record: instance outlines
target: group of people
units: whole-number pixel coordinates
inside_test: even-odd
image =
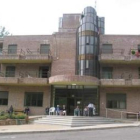
[[[55,109],[56,115],[66,115],[66,106],[64,104],[62,107],[58,105],[57,105]],[[45,109],[46,115],[49,115],[49,107],[46,107]]]
[[[86,105],[83,111],[83,115],[86,116],[91,116],[96,115],[95,111],[96,111],[95,105],[94,104],[90,102],[87,107]],[[74,115],[76,116],[80,116],[80,112],[81,113],[78,105],[74,110]]]
[[[24,113],[27,115],[29,115],[30,110],[29,107],[26,107],[23,112]],[[6,111],[10,114],[12,114],[14,111],[14,109],[12,105],[11,105],[8,111]]]
[[[90,102],[91,103],[87,104],[89,105],[84,108],[84,116],[91,116],[96,115],[95,111],[96,111],[95,105],[94,104]]]
[[[90,102],[87,107],[86,105],[83,111],[83,115],[86,116],[90,116],[97,115],[95,113],[96,109],[94,104]],[[66,115],[67,113],[67,111],[65,110],[67,110],[65,105],[62,106],[62,107],[58,105],[57,105],[54,111],[56,114],[57,115]],[[81,114],[79,106],[76,106],[75,110],[74,108],[74,116],[80,116]],[[49,112],[50,108],[48,107],[45,108],[46,115],[49,115]]]

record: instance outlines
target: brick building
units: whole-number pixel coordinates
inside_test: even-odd
[[[105,116],[106,112],[106,108],[109,108],[117,110],[131,111],[138,112],[140,109],[140,96],[139,92],[140,86],[140,65],[139,67],[140,60],[139,56],[140,46],[140,35],[104,35],[104,17],[98,17],[93,7],[88,7],[80,14],[64,14],[62,18],[59,21],[59,31],[50,35],[36,35],[14,36],[7,36],[0,39],[0,61],[1,65],[0,70],[0,110],[7,110],[12,104],[15,109],[23,109],[27,106],[29,106],[32,115],[44,114],[46,107],[56,106],[58,104],[67,106],[67,111],[68,115],[73,115],[73,110],[77,104],[81,110],[90,102],[94,103],[96,107],[96,114],[98,115]]]

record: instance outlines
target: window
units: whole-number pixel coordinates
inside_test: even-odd
[[[93,54],[93,48],[94,50],[93,46],[94,45],[86,45],[86,54]]]
[[[17,45],[15,44],[11,45],[9,45],[8,48],[8,54],[17,54]]]
[[[89,60],[86,60],[86,69],[90,68],[89,67]]]
[[[2,42],[1,44],[0,42],[0,54],[2,54],[3,46]]]
[[[15,77],[15,66],[7,66],[6,69],[6,75],[4,76],[9,77]]]
[[[49,54],[50,48],[50,44],[41,44],[40,49],[40,54]]]
[[[39,67],[39,77],[42,78],[48,78],[49,76],[49,67],[47,66],[41,66],[43,67]]]
[[[138,52],[140,52],[140,45],[138,45]]]
[[[112,44],[103,44],[102,49],[102,53],[105,54],[109,54],[113,53]]]
[[[25,100],[24,105],[27,106],[36,106],[41,107],[43,104],[43,93],[41,92],[26,92],[25,95]]]
[[[113,72],[113,68],[111,67],[103,67],[102,70],[102,78],[105,79],[112,79],[113,78],[112,74]]]
[[[107,108],[122,109],[126,109],[126,94],[107,94],[106,96],[107,102],[106,100],[107,106],[106,104]]]
[[[90,37],[88,36],[86,36],[86,44],[89,45],[90,41]]]
[[[8,92],[6,91],[0,91],[0,105],[8,105]]]
[[[138,70],[139,78],[140,80],[140,67]]]

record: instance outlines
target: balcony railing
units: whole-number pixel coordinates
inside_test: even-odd
[[[100,52],[100,54],[109,54],[122,55],[124,54],[124,49],[101,49]]]
[[[140,81],[139,77],[133,77],[133,74],[129,73],[124,73],[126,72],[118,74],[113,74],[113,72],[110,72],[106,73],[108,72],[104,73],[105,72],[101,73],[101,77],[100,82],[101,82],[101,86],[133,86],[131,87],[135,86],[138,87],[136,86],[140,86]]]
[[[14,61],[18,62],[20,59],[20,63],[24,62],[22,63],[24,63],[28,61],[33,61],[37,62],[39,61],[50,62],[52,61],[52,57],[49,49],[48,53],[45,51],[44,53],[38,49],[31,50],[29,49],[24,50],[22,49],[3,49],[0,53],[0,61],[3,62],[16,62]]]
[[[136,62],[140,62],[140,51],[139,53],[138,49],[130,49],[130,52],[131,60],[133,63]]]
[[[109,61],[113,62],[116,61],[120,61],[125,60],[124,51],[124,49],[102,49],[100,50],[99,61],[104,62],[108,61],[109,63]]]
[[[15,84],[24,85],[47,85],[48,83],[49,72],[45,73],[43,73],[36,71],[30,71],[20,72],[18,73],[14,71],[7,71],[3,72],[0,72],[0,84],[17,85]]]
[[[112,63],[116,62],[121,63],[140,63],[140,53],[137,48],[132,48],[134,49],[129,49],[131,50],[127,52],[129,53],[124,54],[124,49],[102,49],[100,50],[99,59],[100,62],[106,62],[104,63],[108,62]]]

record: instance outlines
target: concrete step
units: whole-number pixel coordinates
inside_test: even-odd
[[[81,122],[114,122],[114,120],[73,120],[69,119],[71,120],[60,119],[62,120],[58,119],[40,119],[43,121],[47,121],[45,122],[50,121],[54,121],[65,122],[63,121],[68,122],[78,122],[76,121]],[[39,121],[38,119],[37,121]]]
[[[49,124],[62,125],[74,127],[79,126],[91,126],[99,124],[110,124],[115,123],[115,121],[111,119],[106,119],[108,118],[93,116],[95,117],[91,117],[75,116],[46,116],[48,117],[44,117],[40,119],[34,121],[34,123],[41,124]]]

